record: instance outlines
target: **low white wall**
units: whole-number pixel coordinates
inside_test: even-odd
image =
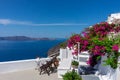
[[[5,73],[9,72],[20,71],[30,69],[32,69],[36,67],[36,64],[35,59],[31,59],[27,60],[23,60],[13,61],[4,62],[0,62],[0,73]],[[49,58],[42,58],[39,60],[43,61]]]
[[[103,67],[104,62],[102,61],[106,60],[107,56],[103,56],[101,60],[101,64],[99,65],[99,69],[100,75],[99,76],[100,80],[120,80],[120,66],[116,69],[111,68],[110,65],[104,66]],[[119,58],[118,63],[120,63],[120,59]]]
[[[120,64],[119,67],[117,69],[117,79],[115,80],[120,80]],[[120,62],[120,58],[118,62],[119,64]]]

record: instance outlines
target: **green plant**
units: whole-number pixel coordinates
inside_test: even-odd
[[[63,42],[61,43],[60,44],[61,49],[62,48],[66,48],[67,44],[67,42]]]
[[[108,59],[104,60],[105,63],[103,65],[107,66],[106,65],[110,65],[113,69],[116,69],[119,65],[118,65],[119,63],[117,63],[118,62],[118,58],[120,53],[119,54],[116,53],[116,54],[113,54],[109,56]],[[114,52],[115,53],[115,52]]]
[[[77,66],[79,65],[79,62],[75,61],[72,61],[72,65]]]
[[[70,72],[68,72],[64,75],[62,76],[63,78],[63,80],[81,80],[83,79],[79,76],[81,75],[78,75],[74,70]]]

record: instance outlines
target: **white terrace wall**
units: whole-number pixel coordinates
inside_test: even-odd
[[[104,62],[102,61],[106,60],[107,57],[105,56],[103,56],[101,60],[101,64],[99,65],[99,69],[100,75],[99,76],[100,80],[120,80],[120,68],[119,66],[116,70],[111,68],[110,66],[103,66]],[[120,64],[120,59],[118,61]]]
[[[27,60],[23,60],[13,61],[4,62],[0,62],[0,73],[12,72],[16,71],[20,71],[30,69],[32,69],[36,67],[36,64],[35,59],[31,59]],[[44,61],[49,58],[42,58],[39,60]]]
[[[119,67],[117,69],[117,79],[115,80],[120,80],[120,64]],[[119,64],[120,62],[120,58],[118,62]]]

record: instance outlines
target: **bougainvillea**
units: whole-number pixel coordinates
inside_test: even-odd
[[[74,48],[74,46],[76,46],[75,51],[73,53],[77,55],[78,53],[78,51],[87,51],[89,52],[91,56],[87,62],[89,64],[92,66],[95,65],[98,59],[98,57],[103,56],[106,54],[107,54],[107,58],[108,56],[107,60],[103,61],[107,64],[105,65],[110,65],[111,67],[115,69],[115,67],[116,69],[118,64],[117,60],[119,56],[120,52],[119,54],[120,37],[120,35],[117,34],[120,32],[120,26],[116,24],[110,24],[106,22],[101,22],[103,23],[93,25],[92,27],[87,28],[80,34],[74,34],[73,37],[72,35],[68,41],[68,47],[70,48]],[[78,41],[80,44],[80,50],[78,50]],[[114,36],[118,35],[117,36],[117,37]]]
[[[94,53],[94,55],[98,55],[103,56],[105,53],[105,47],[103,46],[94,46],[94,48],[92,48],[92,53]]]
[[[72,35],[68,41],[68,47],[70,48],[74,46],[76,44],[78,44],[76,43],[81,41],[81,36],[79,34],[75,34],[73,35]]]
[[[87,50],[88,47],[87,47],[89,44],[88,40],[84,38],[84,37],[79,34],[75,34],[69,38],[68,43],[68,47],[74,50],[73,53],[73,54],[77,55],[78,53],[78,43],[80,43],[81,50],[80,48],[79,51],[83,51]],[[81,46],[82,44],[82,48]],[[87,38],[88,38],[88,37],[87,36]]]
[[[118,52],[119,48],[119,46],[117,45],[113,45],[112,48],[112,50]]]

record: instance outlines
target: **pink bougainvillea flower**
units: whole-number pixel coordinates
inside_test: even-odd
[[[81,41],[81,39],[80,35],[76,34],[71,37],[70,38],[68,41],[68,47],[74,46],[76,44],[78,44],[76,43]]]
[[[83,36],[88,39],[90,38],[88,34],[86,32],[82,32]]]
[[[98,55],[103,56],[105,53],[105,47],[103,46],[94,46],[96,47],[92,48],[92,53],[93,51],[94,55]]]
[[[113,51],[118,51],[119,50],[119,46],[117,45],[113,45],[112,48]]]
[[[91,65],[92,63],[92,57],[88,57],[90,58],[88,59],[87,64]]]
[[[84,45],[88,45],[89,44],[87,40],[84,40]]]

